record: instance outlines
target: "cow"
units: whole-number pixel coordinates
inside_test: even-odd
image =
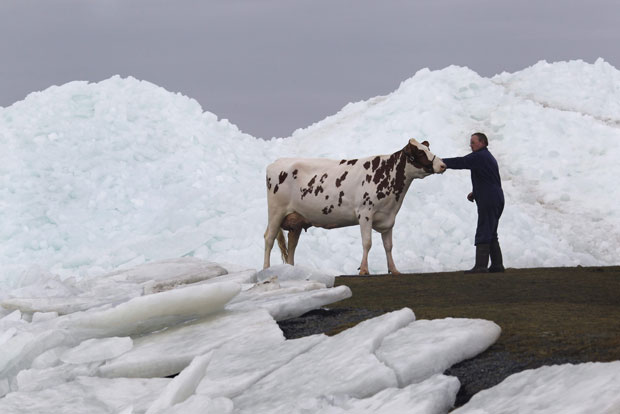
[[[276,237],[285,263],[293,265],[295,250],[302,230],[313,226],[328,229],[360,225],[363,253],[359,275],[368,275],[368,254],[372,244],[371,235],[373,229],[381,234],[387,259],[388,271],[393,274],[399,274],[392,257],[392,228],[406,193],[413,179],[422,178],[434,173],[443,173],[447,167],[442,160],[430,152],[428,141],[420,143],[411,138],[405,147],[395,153],[348,160],[289,158],[278,159],[266,168],[266,177],[268,212],[268,223],[265,235],[264,269],[269,267],[271,251]],[[288,248],[285,239],[282,230],[288,231]]]

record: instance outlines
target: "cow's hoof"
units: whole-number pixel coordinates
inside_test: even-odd
[[[393,275],[399,275],[402,273],[395,269],[393,270],[389,270],[389,273]]]
[[[369,273],[368,270],[360,270],[359,275],[365,276],[370,274]]]

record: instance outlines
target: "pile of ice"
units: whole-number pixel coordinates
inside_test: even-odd
[[[48,412],[156,413],[161,412],[210,413],[307,413],[339,408],[343,413],[362,405],[409,407],[431,413],[444,413],[452,407],[459,387],[459,380],[441,375],[449,366],[480,353],[497,340],[501,329],[491,321],[462,319],[417,320],[408,308],[371,319],[330,338],[322,334],[286,341],[276,321],[296,316],[352,295],[346,286],[333,287],[334,277],[299,267],[279,266],[260,272],[230,268],[196,259],[179,259],[144,265],[87,280],[52,278],[46,286],[32,286],[11,292],[10,297],[1,302],[0,337],[0,409],[1,413]]]
[[[485,78],[466,68],[453,66],[437,71],[421,70],[391,94],[347,105],[338,113],[286,138],[267,141],[244,134],[235,126],[202,109],[196,101],[144,81],[116,76],[98,83],[73,82],[38,92],[0,111],[0,286],[15,288],[52,273],[64,276],[102,274],[156,260],[186,256],[256,268],[262,264],[266,213],[265,166],[282,156],[347,158],[390,153],[402,148],[410,137],[430,140],[432,150],[440,157],[466,155],[470,133],[484,130],[491,139],[490,150],[498,158],[507,202],[499,232],[507,266],[521,267],[619,264],[620,250],[620,190],[614,179],[620,172],[620,72],[601,59],[592,64],[579,61],[537,64],[519,72]],[[464,198],[470,189],[468,171],[450,171],[414,182],[399,213],[394,231],[394,257],[401,271],[423,272],[461,269],[471,265],[476,211]],[[355,273],[362,254],[358,227],[330,230],[312,228],[302,235],[297,253],[298,263],[343,274]],[[379,235],[375,233],[370,258],[370,272],[387,271]],[[278,252],[271,259],[278,264]]]

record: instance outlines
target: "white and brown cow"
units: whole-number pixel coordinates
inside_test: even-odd
[[[360,274],[368,274],[368,254],[372,244],[371,237],[372,228],[381,234],[387,258],[388,271],[394,274],[398,273],[392,257],[392,229],[405,195],[413,179],[445,171],[446,165],[429,151],[429,144],[425,141],[421,144],[411,138],[404,148],[390,155],[380,155],[357,159],[345,160],[289,158],[278,159],[267,167],[266,175],[268,210],[268,225],[265,234],[264,268],[270,267],[270,255],[276,236],[284,259],[288,264],[294,264],[294,253],[302,229],[314,226],[330,229],[360,224],[363,248],[363,255],[360,267]],[[288,248],[286,247],[282,230],[288,230]]]

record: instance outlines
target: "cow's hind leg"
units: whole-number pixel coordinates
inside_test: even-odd
[[[301,232],[301,228],[297,228],[288,232],[288,258],[287,263],[294,266],[294,257],[295,251]]]
[[[401,274],[396,268],[392,255],[392,246],[393,248],[392,239],[392,227],[390,229],[382,233],[382,238],[383,244],[385,251],[387,260],[388,272],[394,274]]]
[[[363,250],[363,255],[359,271],[359,275],[369,275],[368,264],[368,254],[371,248],[372,244],[372,223],[369,218],[364,217],[360,222],[360,227],[362,240]]]
[[[274,242],[280,230],[280,226],[284,217],[284,214],[273,214],[272,215],[270,211],[268,225],[264,235],[265,246],[264,257],[264,262],[263,269],[270,267],[270,257]]]

